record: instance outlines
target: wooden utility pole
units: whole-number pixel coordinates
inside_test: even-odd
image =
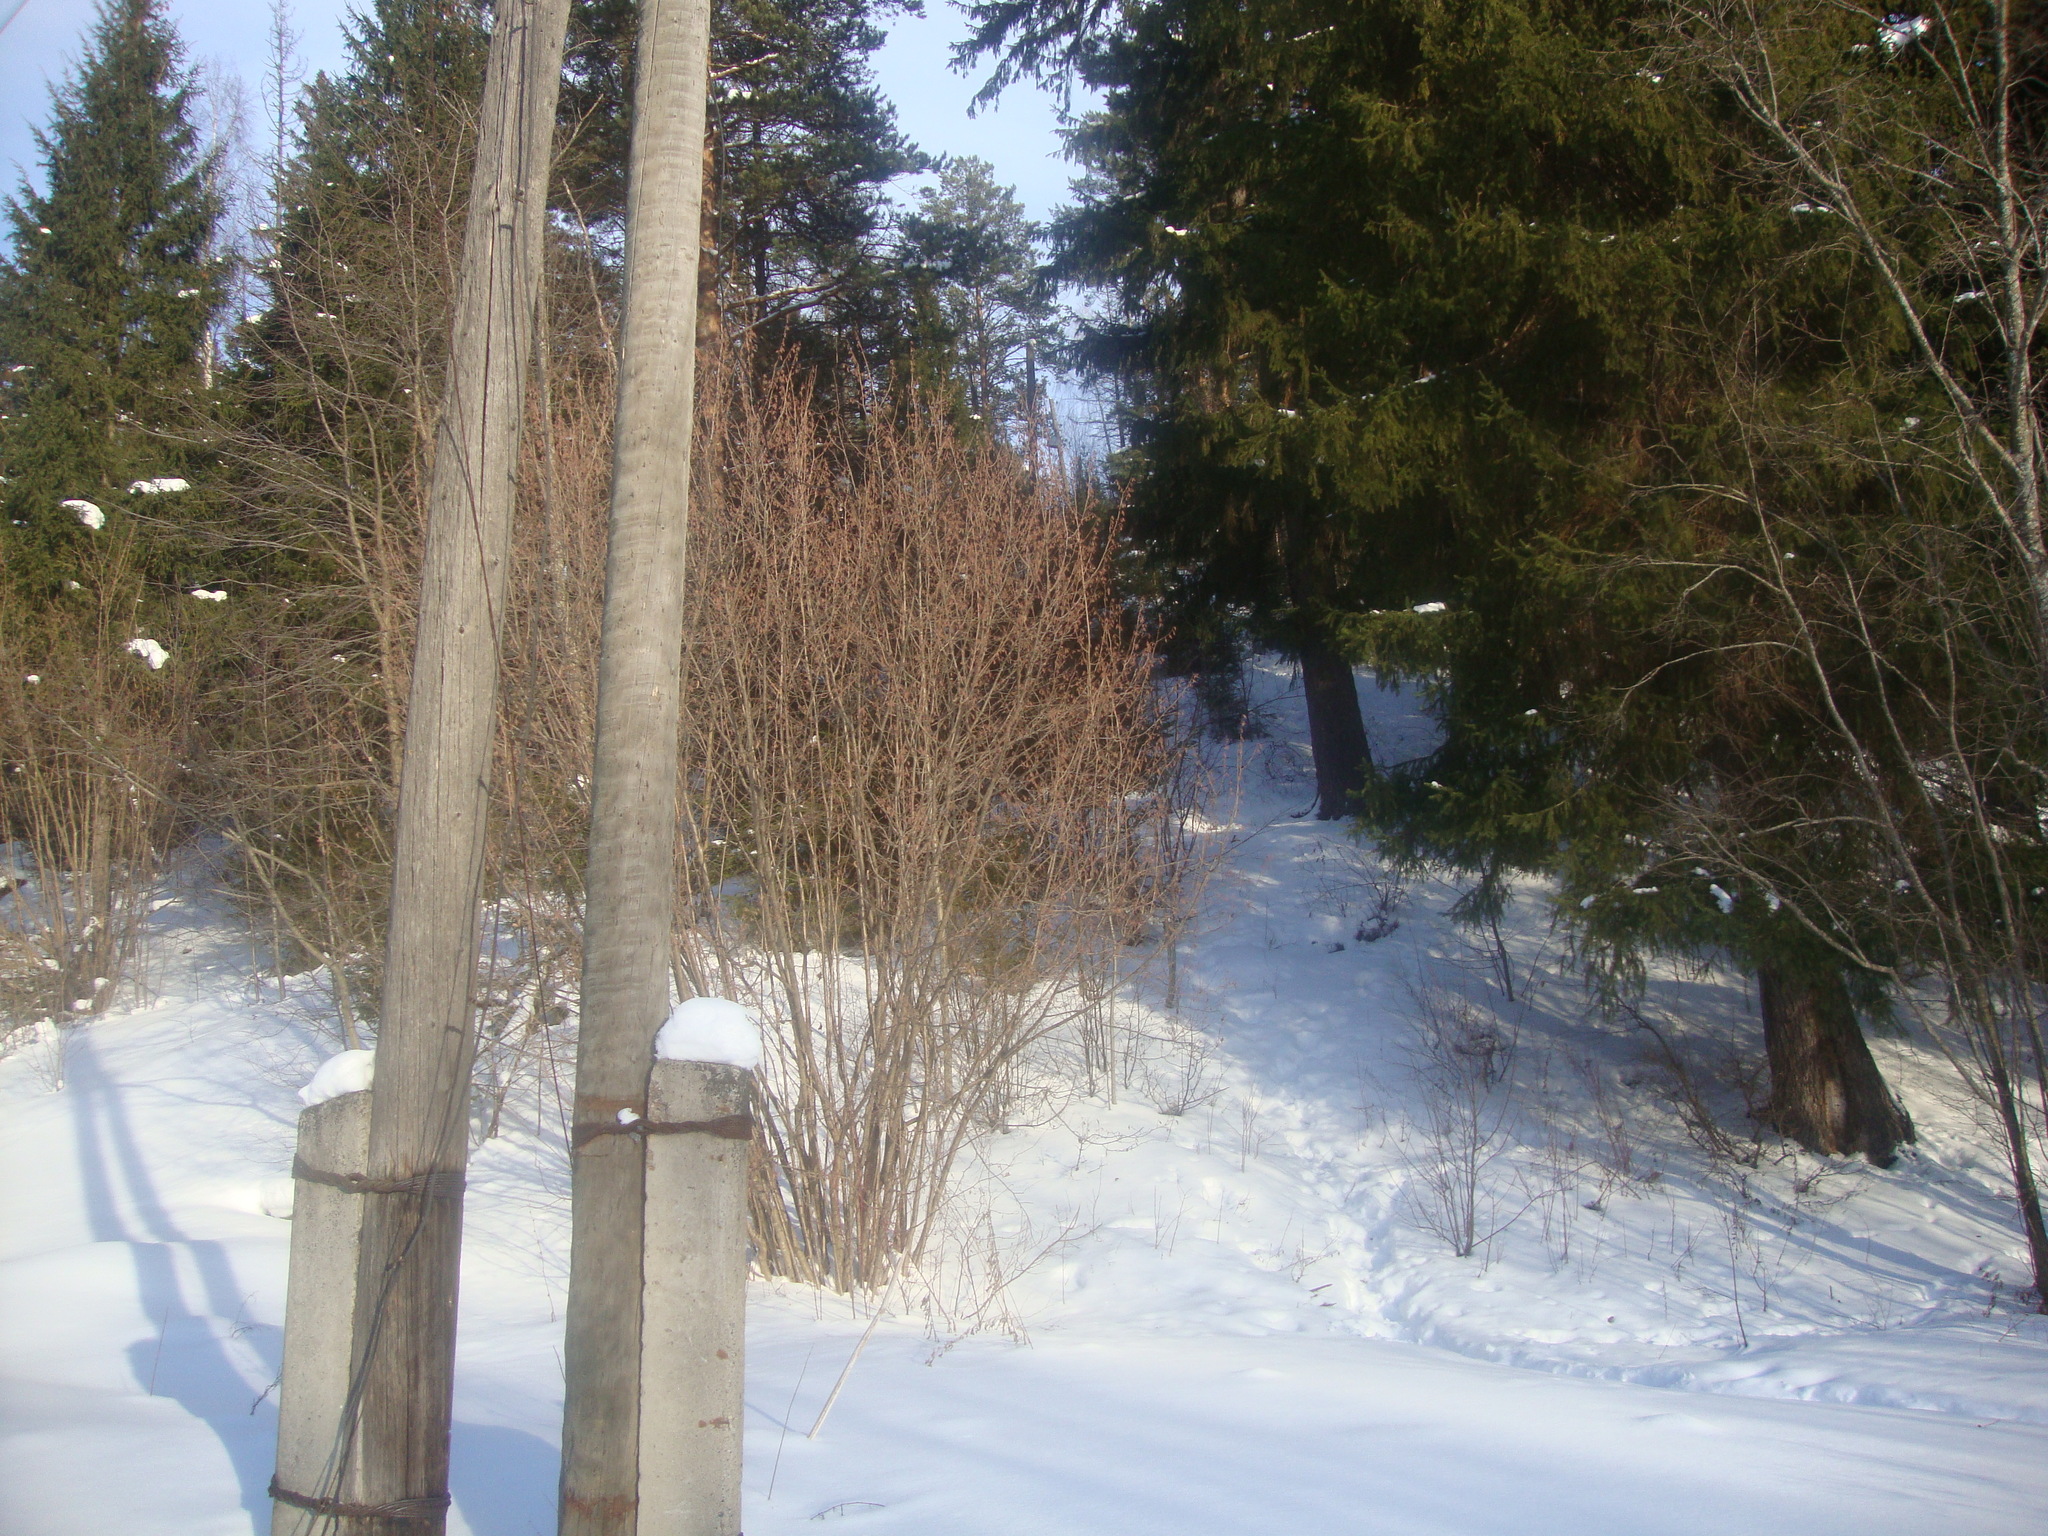
[[[273,1487],[278,1502],[331,1522],[318,1528],[345,1536],[420,1536],[445,1528],[456,1309],[479,916],[502,621],[520,439],[542,273],[548,179],[568,0],[497,0],[444,397],[436,440],[398,816],[386,967],[364,1173],[328,1169],[363,1207],[347,1390],[333,1446],[310,1463],[325,1468],[318,1488]]]
[[[640,1383],[645,1174],[642,1138],[621,1133],[621,1115],[646,1116],[654,1037],[668,1012],[677,801],[684,562],[689,495],[710,8],[707,0],[642,0],[627,211],[625,285],[585,911],[585,946],[572,1152],[573,1230],[565,1354],[565,1408],[560,1518],[562,1536],[631,1536],[638,1530]]]

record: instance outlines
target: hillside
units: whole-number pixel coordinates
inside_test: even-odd
[[[747,1528],[759,1536],[844,1517],[865,1531],[947,1536],[1019,1533],[1563,1533],[2036,1531],[2048,1442],[2048,1322],[2012,1297],[2026,1273],[1999,1167],[1948,1064],[1911,1037],[1874,1042],[1921,1135],[1893,1170],[1742,1145],[1742,1064],[1706,1047],[1755,1013],[1740,975],[1665,974],[1634,1021],[1601,1017],[1558,959],[1542,890],[1520,892],[1498,953],[1444,919],[1456,889],[1426,882],[1395,895],[1368,850],[1312,818],[1300,702],[1284,669],[1257,673],[1266,738],[1210,753],[1209,872],[1172,975],[1156,956],[1112,1010],[1113,1065],[1088,1089],[1073,1042],[1056,1041],[961,1188],[928,1274],[897,1289],[820,1437],[805,1436],[868,1320],[843,1298],[761,1281],[750,1314]],[[276,982],[247,936],[207,899],[201,860],[157,914],[143,987],[109,1015],[0,1060],[0,1529],[12,1536],[201,1536],[266,1529],[297,1089],[326,1052],[317,974]],[[474,1164],[468,1208],[451,1530],[496,1536],[552,1531],[567,1214],[559,1081],[545,1071],[519,1086]],[[1363,685],[1376,752],[1397,759],[1428,741],[1410,699]],[[1736,1138],[1736,1157],[1710,1157],[1684,1114],[1687,1085]],[[1472,1254],[1458,1247],[1460,1173],[1471,1192]]]

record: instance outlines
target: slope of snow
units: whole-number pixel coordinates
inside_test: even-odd
[[[1576,1533],[2036,1531],[2048,1436],[2048,1328],[2012,1298],[2025,1273],[1998,1167],[1947,1067],[1911,1040],[1878,1045],[1923,1134],[1919,1149],[1888,1172],[1764,1147],[1754,1165],[1708,1162],[1670,1103],[1668,1064],[1643,1030],[1597,1016],[1555,962],[1542,891],[1520,892],[1504,934],[1516,997],[1504,996],[1488,951],[1442,917],[1456,890],[1424,882],[1405,894],[1395,931],[1365,943],[1379,871],[1338,829],[1303,817],[1312,792],[1290,680],[1262,674],[1272,739],[1218,754],[1207,836],[1220,857],[1179,954],[1170,1010],[1163,965],[1134,980],[1116,1009],[1120,1062],[1092,1095],[1061,1086],[1056,1059],[964,1180],[925,1287],[904,1286],[817,1440],[805,1436],[867,1321],[847,1300],[772,1281],[755,1285],[749,1339],[747,1530],[761,1536],[833,1519],[915,1536],[1024,1533]],[[337,1045],[319,1028],[320,978],[267,979],[239,932],[191,892],[156,915],[152,993],[64,1035],[63,1071],[32,1041],[0,1064],[0,1531],[9,1536],[266,1530],[298,1089]],[[567,1220],[561,1081],[523,1080],[475,1161],[468,1204],[451,1531],[506,1536],[552,1531]],[[1426,1017],[1480,1019],[1502,1061],[1476,1183],[1487,1240],[1462,1259],[1432,1232],[1419,1191],[1431,1153]],[[1706,1042],[1754,1028],[1742,978],[1710,971],[1661,979],[1645,1005],[1732,1126],[1741,1071]],[[1394,759],[1428,744],[1410,700],[1365,684],[1376,752]]]

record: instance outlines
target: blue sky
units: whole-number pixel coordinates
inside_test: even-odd
[[[976,155],[994,164],[999,181],[1014,185],[1032,216],[1042,218],[1065,197],[1068,173],[1055,133],[1055,119],[1050,100],[1027,86],[1012,89],[994,109],[972,118],[967,110],[978,80],[960,77],[949,68],[948,48],[964,34],[964,21],[945,0],[928,0],[929,16],[897,20],[877,64],[881,85],[897,106],[902,127],[926,152]],[[0,36],[0,170],[10,192],[21,171],[34,169],[35,151],[29,130],[47,117],[50,84],[76,56],[93,14],[92,0],[27,0]],[[169,8],[195,64],[210,62],[246,81],[250,109],[257,115],[269,28],[270,0],[172,0]],[[351,7],[348,0],[292,0],[293,26],[302,35],[299,51],[307,71],[335,67],[341,59],[339,19]],[[0,17],[4,19],[15,0],[0,0]]]

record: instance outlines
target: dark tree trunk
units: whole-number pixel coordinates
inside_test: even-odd
[[[2022,1121],[2023,1107],[2011,1075],[2002,1061],[1993,1059],[1989,1070],[2003,1127],[2014,1180],[2015,1194],[2030,1252],[2031,1271],[2035,1281],[2036,1310],[2048,1314],[2048,1223],[2044,1223],[2039,1184],[2034,1173]]]
[[[1809,978],[1766,963],[1758,971],[1760,1001],[1771,1080],[1767,1118],[1774,1128],[1812,1152],[1837,1155],[1861,1153],[1876,1166],[1891,1166],[1898,1144],[1916,1139],[1910,1118],[1886,1085],[1856,1019],[1845,984],[1837,972]]]
[[[1371,758],[1351,663],[1318,638],[1302,640],[1297,649],[1306,698],[1317,787],[1317,817],[1328,821],[1354,815],[1353,796],[1363,789]]]

